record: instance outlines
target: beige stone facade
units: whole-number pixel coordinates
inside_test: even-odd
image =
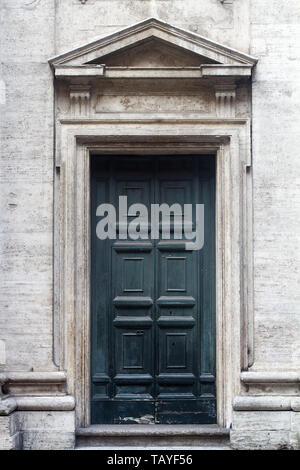
[[[300,57],[300,6],[297,0],[114,0],[1,0],[1,67],[0,71],[1,157],[0,430],[0,449],[74,449],[77,440],[82,442],[90,423],[89,381],[90,348],[89,183],[89,157],[93,152],[104,153],[191,154],[212,153],[216,155],[217,337],[217,429],[208,435],[206,429],[190,430],[190,443],[217,447],[221,431],[231,435],[227,445],[235,449],[300,449],[300,218],[300,166],[297,154],[300,123],[299,103]],[[172,445],[183,444],[188,430],[173,431]],[[122,432],[111,430],[111,441],[122,445]],[[107,435],[99,429],[97,445],[107,445]],[[150,440],[146,426],[142,442],[145,447]]]

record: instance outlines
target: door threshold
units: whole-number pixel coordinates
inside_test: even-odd
[[[87,427],[78,428],[76,431],[76,436],[94,436],[98,435],[105,436],[118,436],[129,435],[133,436],[146,435],[166,436],[175,435],[202,436],[219,436],[225,437],[229,436],[230,430],[214,424],[204,425],[192,425],[186,424],[182,425],[164,424],[129,424],[125,425],[119,424],[95,424]]]
[[[216,425],[174,425],[156,424],[138,425],[134,424],[122,425],[114,425],[106,424],[104,425],[91,425],[85,428],[78,428],[76,431],[76,448],[118,448],[157,448],[169,447],[207,448],[212,448],[229,447],[230,437],[230,430]]]

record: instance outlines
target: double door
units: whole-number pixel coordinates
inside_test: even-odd
[[[211,156],[157,156],[153,157],[133,156],[94,156],[91,163],[91,327],[91,411],[92,423],[130,424],[135,423],[160,423],[169,424],[216,423],[215,315],[215,158]],[[151,208],[153,204],[171,204],[178,203],[184,210],[184,204],[204,204],[204,244],[202,250],[186,250],[184,239],[178,240],[174,235],[175,221],[170,218],[170,238],[162,238],[162,224],[159,224],[159,239],[151,239]],[[120,202],[119,196],[127,196],[128,209],[132,204],[144,204],[148,213],[148,220],[143,224],[144,237],[135,239],[120,237],[121,225],[117,219],[115,225],[116,238],[99,239],[96,232],[100,217],[96,215],[99,204],[110,203],[115,207],[117,216]],[[135,216],[128,216],[129,224]]]

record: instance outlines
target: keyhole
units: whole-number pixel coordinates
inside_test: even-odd
[[[171,315],[174,313],[171,311],[168,313]]]

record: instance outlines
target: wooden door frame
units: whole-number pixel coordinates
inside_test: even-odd
[[[61,120],[58,128],[55,197],[55,306],[54,331],[54,358],[60,368],[67,370],[68,392],[76,398],[76,426],[86,426],[90,424],[90,205],[90,153],[96,153],[100,156],[106,154],[157,154],[161,155],[188,154],[216,154],[216,293],[217,423],[223,426],[230,425],[232,412],[232,401],[240,393],[240,371],[246,368],[252,360],[253,343],[252,272],[252,181],[250,169],[250,124],[248,119],[203,119],[167,120],[158,123],[155,119],[137,123],[122,119],[113,123],[97,121]]]

